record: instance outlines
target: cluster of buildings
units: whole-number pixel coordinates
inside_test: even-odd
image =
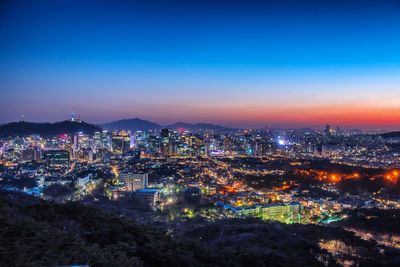
[[[221,215],[231,217],[255,216],[264,219],[271,219],[288,223],[309,222],[315,217],[333,219],[348,204],[338,199],[308,197],[293,181],[289,183],[282,178],[289,172],[301,175],[303,162],[318,159],[326,159],[330,162],[369,168],[400,168],[400,155],[393,149],[400,142],[398,138],[385,139],[378,133],[363,134],[358,131],[344,131],[327,126],[322,132],[309,129],[291,130],[268,129],[256,130],[226,130],[217,132],[210,130],[167,129],[147,131],[98,131],[91,135],[81,132],[46,137],[35,135],[0,138],[0,183],[3,188],[14,189],[13,182],[19,180],[35,179],[36,187],[19,189],[42,197],[44,189],[56,185],[73,185],[74,192],[68,196],[68,200],[78,200],[91,194],[97,189],[104,189],[104,195],[113,200],[134,198],[155,208],[170,208],[179,201],[179,197],[183,195],[189,199],[201,199],[215,205],[207,211],[202,210],[207,218],[217,218]],[[287,168],[263,167],[266,162],[287,160]],[[278,183],[271,185],[269,189],[257,189],[270,176],[278,177]],[[322,182],[318,190],[337,193],[337,189]],[[354,200],[349,207],[358,205]],[[218,216],[209,215],[216,210]],[[255,164],[251,163],[252,159],[257,159]],[[245,181],[249,177],[253,177],[251,181]],[[372,204],[377,206],[383,202]]]
[[[148,173],[140,172],[132,170],[123,170],[117,174],[115,182],[107,187],[106,193],[109,198],[113,200],[118,200],[122,198],[132,196],[136,198],[140,201],[144,203],[149,205],[154,208],[160,201],[160,191],[156,188],[148,188]]]
[[[53,160],[64,160],[68,157],[72,160],[91,162],[110,161],[112,157],[117,155],[127,157],[147,158],[162,157],[182,157],[237,156],[260,157],[277,154],[286,154],[294,157],[325,158],[341,163],[361,165],[371,167],[399,167],[399,153],[392,149],[389,143],[399,143],[397,139],[386,140],[379,134],[363,134],[358,131],[352,131],[344,132],[338,128],[334,130],[328,125],[323,131],[317,131],[310,129],[288,130],[270,129],[258,130],[234,130],[222,132],[214,132],[210,130],[202,130],[194,132],[183,129],[172,130],[168,129],[144,131],[97,131],[91,136],[85,133],[79,132],[72,135],[61,135],[50,137],[42,137],[35,135],[24,137],[16,137],[0,141],[0,152],[6,160],[19,162],[28,161]]]

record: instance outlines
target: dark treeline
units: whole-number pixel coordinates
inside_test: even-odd
[[[322,262],[332,266],[337,266],[336,260],[341,259],[352,260],[362,265],[370,266],[389,265],[398,262],[400,256],[397,250],[388,256],[380,250],[374,242],[364,241],[356,237],[352,233],[339,228],[310,225],[288,225],[251,219],[224,220],[216,222],[208,222],[198,218],[169,228],[135,222],[130,219],[77,203],[57,204],[36,199],[24,195],[3,193],[0,197],[0,266],[55,266],[77,264],[88,264],[92,266],[322,266]],[[317,244],[323,240],[338,240],[357,251],[357,256],[344,252],[334,258]]]

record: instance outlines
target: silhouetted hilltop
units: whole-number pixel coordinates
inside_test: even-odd
[[[180,129],[180,128],[184,129],[195,130],[205,130],[224,131],[232,130],[234,129],[218,125],[207,123],[199,123],[193,124],[182,122],[179,122],[165,126],[166,128],[173,129]]]
[[[151,130],[160,129],[163,127],[162,126],[156,123],[138,118],[135,118],[131,119],[125,119],[111,122],[99,125],[103,128],[109,130]]]
[[[38,134],[42,136],[49,136],[63,134],[72,134],[76,132],[81,132],[89,134],[93,134],[95,131],[99,131],[103,130],[99,126],[91,124],[81,121],[82,122],[74,121],[61,121],[63,122],[49,123],[44,123],[22,122],[14,122],[3,125],[0,126],[0,136],[21,136],[34,134]]]
[[[394,132],[390,132],[382,134],[380,135],[384,138],[400,138],[400,131],[396,131]]]
[[[198,123],[194,124],[182,122],[179,122],[165,126],[163,126],[157,123],[142,119],[138,118],[134,118],[132,119],[125,119],[102,124],[100,126],[105,129],[110,130],[158,130],[164,128],[168,128],[173,130],[177,129],[181,129],[197,130],[195,131],[201,130],[205,130],[224,131],[233,130],[233,129],[226,127],[218,125],[207,123]]]

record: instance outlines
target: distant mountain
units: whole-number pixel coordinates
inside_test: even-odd
[[[384,138],[400,138],[400,131],[396,131],[394,132],[390,132],[382,134],[380,135]]]
[[[82,122],[74,121],[61,121],[63,122],[49,123],[44,123],[22,122],[14,122],[6,124],[0,126],[0,136],[21,136],[34,134],[38,134],[42,136],[49,136],[63,134],[72,134],[76,132],[82,132],[92,134],[96,131],[100,131],[103,129],[98,126],[81,121]]]
[[[192,124],[183,122],[179,122],[169,125],[163,126],[157,123],[145,120],[138,118],[131,119],[125,119],[107,123],[99,125],[103,128],[109,130],[152,130],[165,128],[174,129],[181,129],[179,128],[194,130],[206,130],[204,129],[219,131],[223,131],[232,130],[231,128],[223,127],[223,126],[206,123],[202,123]]]
[[[234,130],[231,128],[225,127],[223,126],[206,123],[201,123],[193,124],[182,122],[178,122],[173,124],[165,126],[166,128],[175,129],[181,129],[179,128],[194,130],[206,130],[223,131]]]
[[[149,130],[160,129],[163,127],[162,126],[156,123],[145,120],[143,120],[138,118],[135,118],[131,119],[125,119],[107,123],[100,125],[103,128],[109,130]]]

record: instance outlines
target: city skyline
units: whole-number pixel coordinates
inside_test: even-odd
[[[398,130],[400,119],[399,89],[400,85],[400,19],[397,15],[400,7],[396,1],[303,1],[300,6],[291,0],[281,1],[221,1],[214,3],[210,1],[149,1],[145,3],[122,1],[85,1],[68,6],[68,1],[24,3],[15,2],[2,3],[0,26],[1,41],[0,48],[0,85],[3,89],[0,104],[0,123],[18,121],[23,114],[28,122],[63,121],[73,109],[80,114],[83,120],[94,124],[137,117],[166,125],[177,121],[213,123],[231,127],[263,128],[266,123],[272,127],[305,127],[320,128],[327,124],[348,128]]]

